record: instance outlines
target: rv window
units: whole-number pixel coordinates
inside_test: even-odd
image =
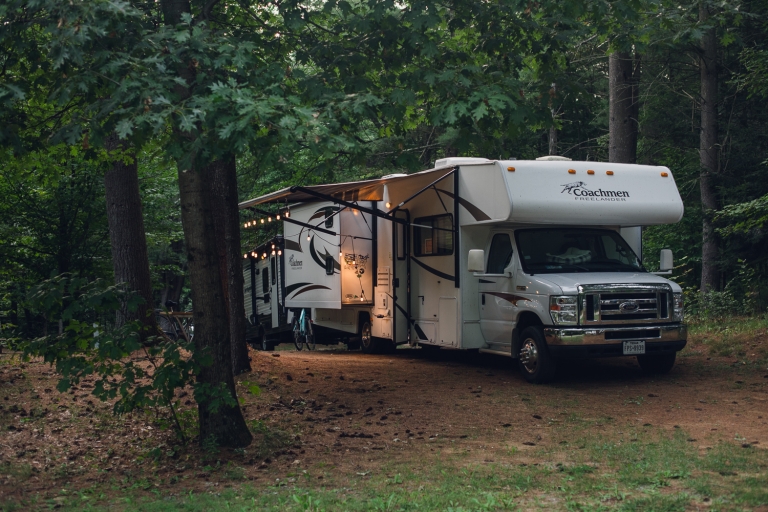
[[[327,275],[333,275],[334,273],[334,260],[332,256],[328,255],[327,257],[326,255],[325,266],[325,270]]]
[[[489,253],[486,272],[489,274],[502,274],[511,261],[513,251],[509,235],[505,233],[500,233],[493,236]]]
[[[264,268],[262,275],[262,294],[267,294],[269,291],[269,270],[268,268]]]
[[[277,274],[276,269],[276,258],[272,256],[271,261],[271,268],[272,284],[275,285],[276,283],[276,278]]]
[[[453,219],[451,214],[447,214],[430,217],[418,218],[414,220],[414,239],[416,256],[445,255],[449,255],[453,253]]]

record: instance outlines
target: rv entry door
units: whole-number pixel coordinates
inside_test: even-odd
[[[488,250],[484,274],[476,274],[474,278],[478,279],[480,322],[482,334],[491,349],[505,351],[511,350],[512,331],[517,313],[517,296],[514,289],[513,249],[511,232],[496,232],[491,234],[490,246]]]

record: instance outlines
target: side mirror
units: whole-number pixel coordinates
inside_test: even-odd
[[[659,270],[663,272],[668,271],[672,271],[674,267],[673,262],[673,255],[671,249],[662,249],[660,252],[660,263]]]
[[[484,255],[484,250],[478,249],[473,249],[469,251],[468,258],[468,272],[484,272],[484,264],[485,260]]]

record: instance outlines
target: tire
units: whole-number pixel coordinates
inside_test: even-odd
[[[530,383],[541,384],[549,382],[554,378],[556,370],[556,366],[555,362],[550,355],[547,348],[545,339],[541,328],[533,326],[523,330],[520,337],[520,348],[517,355],[519,368],[524,378]]]
[[[305,340],[306,348],[309,350],[315,350],[316,346],[316,337],[314,333],[315,332],[311,332],[306,335]]]
[[[370,320],[366,319],[361,326],[360,333],[360,346],[363,353],[369,354],[373,354],[378,352],[379,346],[376,339],[372,336],[371,329],[371,325]]]
[[[297,351],[301,351],[303,349],[305,340],[304,335],[301,334],[300,329],[299,320],[296,316],[293,321],[293,341]]]
[[[641,369],[648,374],[665,374],[669,372],[675,364],[676,356],[676,352],[668,354],[650,355],[640,355],[636,356]]]
[[[273,351],[275,346],[273,342],[269,341],[263,331],[261,332],[260,341],[260,346],[262,351]]]

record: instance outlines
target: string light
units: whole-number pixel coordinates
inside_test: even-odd
[[[261,217],[260,221],[263,225],[265,221],[263,218],[262,219]]]
[[[266,258],[267,257],[267,253],[265,253],[267,252],[263,253],[263,258]]]
[[[280,250],[278,250],[277,253],[278,256],[281,256],[282,255],[282,251]]]
[[[247,259],[248,258],[248,254],[246,254],[248,253],[244,254],[244,259]]]
[[[307,241],[310,241],[311,239],[309,232],[307,236]]]
[[[391,208],[391,204],[390,202],[386,202],[385,204],[386,208],[389,208],[387,209]]]
[[[272,220],[271,216],[270,215],[267,219],[268,222],[271,222]]]
[[[280,220],[280,216],[279,214],[276,216],[276,220]]]
[[[245,223],[244,226],[244,228],[248,228],[248,223]]]
[[[286,210],[285,215],[286,218],[290,217],[290,210]]]

